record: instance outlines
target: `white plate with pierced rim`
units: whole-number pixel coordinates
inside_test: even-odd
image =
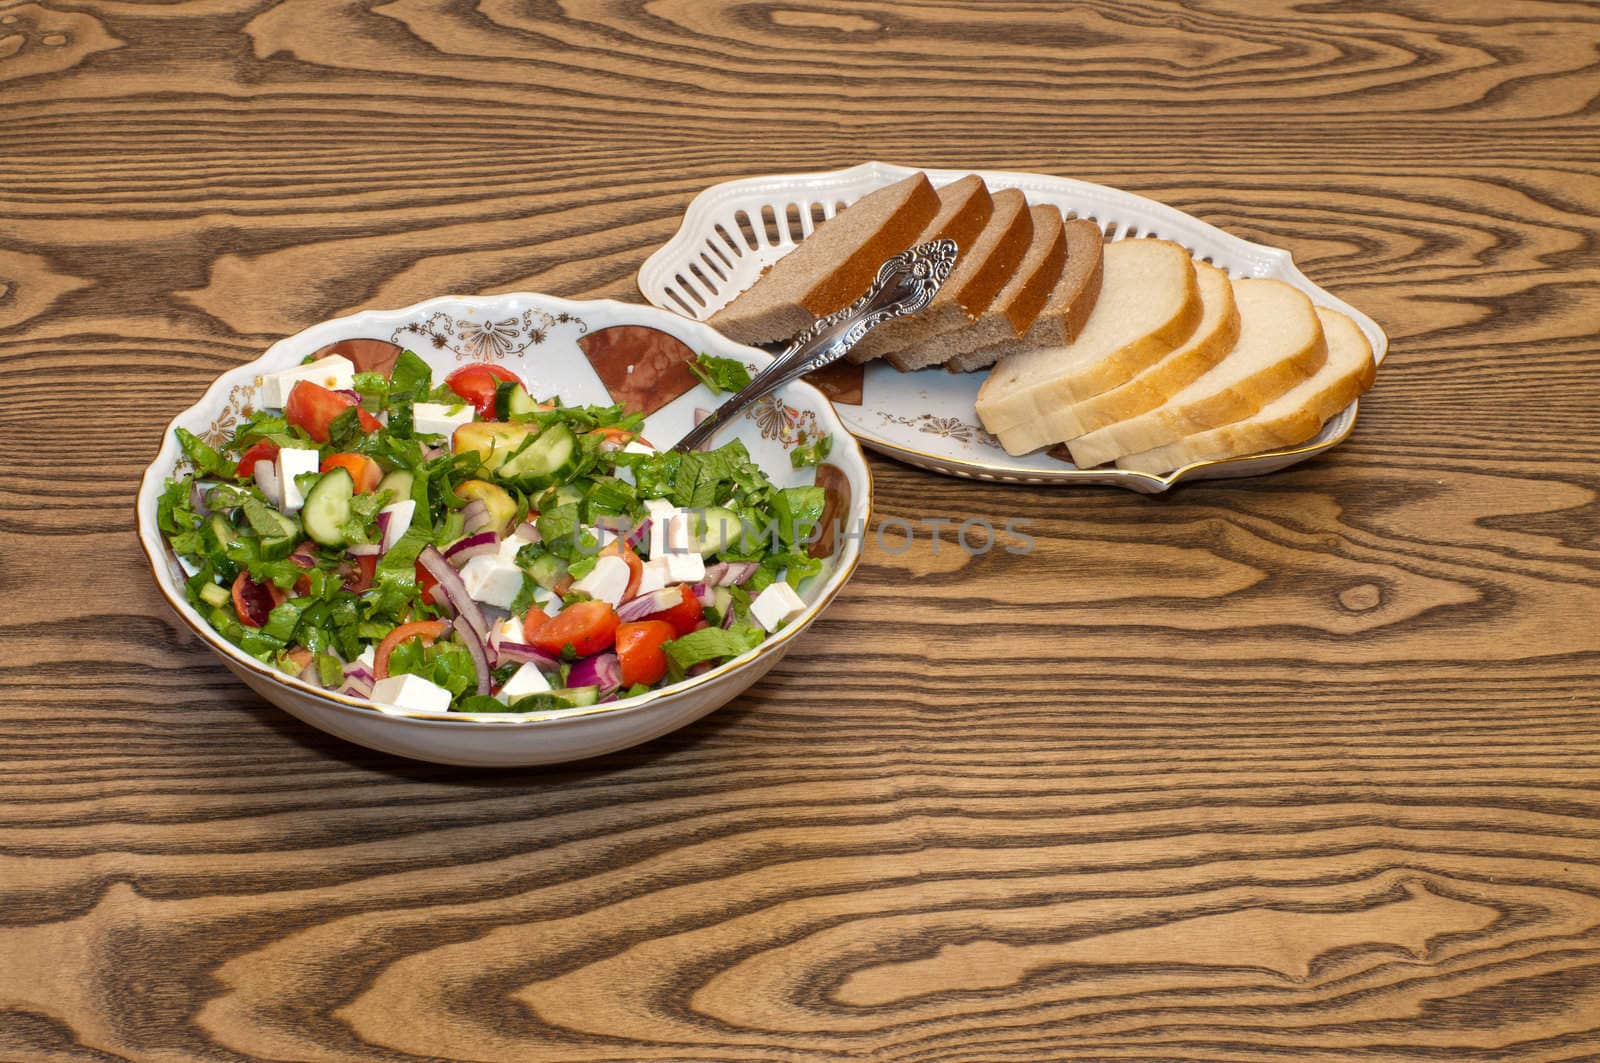
[[[1105,484],[1153,494],[1186,480],[1237,478],[1275,471],[1327,451],[1348,437],[1357,420],[1357,400],[1325,423],[1315,437],[1295,446],[1246,457],[1195,463],[1161,476],[1109,467],[1082,470],[1045,450],[1012,457],[977,421],[974,402],[985,373],[953,373],[938,367],[903,374],[881,360],[867,364],[859,396],[831,396],[843,422],[868,448],[939,473],[981,480],[1037,484]],[[761,271],[811,233],[815,226],[871,191],[915,174],[918,168],[871,162],[837,171],[755,177],[724,182],[702,191],[691,203],[677,232],[642,265],[636,281],[651,305],[703,322],[756,280]],[[993,189],[1017,188],[1034,204],[1056,205],[1068,216],[1097,222],[1109,241],[1149,236],[1170,240],[1235,277],[1275,278],[1300,289],[1317,305],[1344,312],[1360,326],[1380,365],[1389,347],[1386,334],[1370,317],[1315,285],[1298,270],[1287,251],[1245,241],[1167,205],[1113,188],[1065,178],[1019,172],[922,169],[936,187],[975,172]]]
[[[344,354],[360,365],[412,349],[431,365],[436,381],[464,362],[497,362],[516,372],[537,397],[559,396],[568,405],[625,403],[646,413],[643,436],[668,447],[720,401],[680,363],[700,351],[741,359],[753,370],[770,357],[727,340],[708,327],[648,307],[609,300],[573,301],[525,292],[483,297],[443,297],[393,311],[367,311],[322,323],[274,343],[263,355],[220,376],[196,403],[173,419],[142,482],[137,501],[137,531],[158,588],[176,614],[231,671],[265,698],[302,721],[363,746],[422,760],[455,765],[502,767],[558,763],[627,748],[685,725],[731,700],[770,670],[843,587],[860,560],[861,535],[870,520],[871,469],[823,393],[801,380],[760,401],[715,436],[715,446],[737,437],[777,486],[801,486],[828,472],[830,505],[836,502],[840,529],[822,572],[799,589],[808,609],[755,648],[702,674],[625,700],[545,713],[480,715],[396,710],[315,686],[252,657],[223,638],[186,599],[184,570],[156,525],[157,504],[167,478],[184,463],[173,429],[183,427],[216,446],[230,436],[236,423],[252,415],[263,374],[297,365],[309,355]],[[824,434],[836,437],[829,458],[820,469],[793,469],[788,452]]]

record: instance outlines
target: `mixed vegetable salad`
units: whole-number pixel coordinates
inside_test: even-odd
[[[262,662],[327,689],[403,710],[485,713],[546,711],[623,699],[681,679],[749,650],[804,610],[796,588],[823,569],[811,546],[826,503],[822,487],[775,487],[737,440],[702,453],[658,453],[638,434],[643,418],[621,407],[573,407],[536,399],[513,372],[488,362],[460,367],[436,385],[426,361],[408,351],[372,365],[334,353],[262,379],[260,405],[218,449],[180,427],[176,436],[193,469],[169,479],[159,503],[158,524],[185,569],[188,600],[223,637]],[[693,367],[702,379],[737,388],[743,365],[702,355]],[[795,453],[796,466],[825,457],[826,444]]]

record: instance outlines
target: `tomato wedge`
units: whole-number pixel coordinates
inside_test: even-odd
[[[349,472],[354,483],[356,494],[369,493],[375,490],[383,477],[382,469],[376,461],[364,455],[349,453],[336,453],[323,460],[319,470],[323,475],[337,467],[345,468]]]
[[[445,378],[445,384],[464,400],[474,406],[482,419],[493,420],[495,415],[495,394],[500,382],[523,383],[517,375],[501,366],[490,363],[473,363],[457,369]]]
[[[280,662],[280,668],[295,676],[300,676],[315,658],[311,651],[303,647],[297,646],[283,652]]]
[[[366,555],[349,559],[341,564],[338,571],[343,580],[343,589],[351,593],[359,594],[369,589],[372,585],[378,560],[377,555]]]
[[[295,384],[285,404],[284,412],[286,421],[305,430],[312,439],[321,443],[328,442],[331,422],[347,408],[357,407],[359,424],[365,432],[375,431],[382,427],[379,421],[360,407],[354,398],[303,380]]]
[[[416,582],[421,591],[422,600],[429,605],[437,605],[442,604],[433,597],[433,589],[438,585],[438,579],[418,561],[414,567]]]
[[[616,651],[621,667],[621,681],[624,687],[640,684],[652,685],[665,676],[668,668],[667,658],[661,647],[664,643],[678,637],[675,629],[667,622],[655,619],[619,624],[615,637]]]
[[[671,625],[679,637],[696,630],[696,626],[702,624],[703,612],[701,604],[688,584],[682,584],[678,586],[682,597],[679,603],[667,609],[649,615],[646,619],[664,621]]]
[[[605,601],[585,601],[568,606],[554,617],[547,617],[539,606],[532,607],[525,622],[528,644],[553,655],[560,655],[566,646],[571,645],[578,656],[585,657],[601,652],[613,644],[619,621],[615,610]]]
[[[620,600],[627,601],[636,595],[643,573],[643,563],[635,552],[621,537],[615,539],[600,551],[600,556],[611,555],[620,556],[629,569],[629,581]]]
[[[388,674],[388,664],[391,654],[397,647],[413,638],[420,639],[424,647],[429,646],[447,630],[449,625],[446,620],[416,621],[397,626],[379,643],[375,651],[373,672],[375,680],[385,678]]]
[[[231,594],[236,613],[241,624],[251,628],[260,628],[266,623],[273,608],[285,601],[288,596],[272,582],[258,583],[251,579],[247,571],[241,569],[231,588]]]
[[[236,472],[236,478],[246,480],[253,478],[255,465],[259,461],[275,462],[279,449],[278,445],[269,440],[263,439],[256,442],[244,452],[239,461]]]

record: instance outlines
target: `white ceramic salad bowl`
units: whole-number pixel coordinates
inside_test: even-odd
[[[871,476],[861,450],[822,393],[800,381],[763,400],[718,435],[716,445],[738,437],[777,487],[811,484],[815,469],[792,469],[788,451],[827,433],[834,437],[828,463],[844,474],[850,490],[841,525],[858,533],[841,535],[822,572],[800,588],[807,610],[755,648],[706,672],[624,701],[540,713],[479,716],[445,713],[381,711],[370,702],[325,690],[258,661],[221,637],[186,600],[183,572],[156,524],[157,502],[167,479],[184,461],[173,431],[180,426],[215,444],[227,437],[236,422],[253,412],[260,376],[298,364],[307,356],[341,340],[370,339],[410,348],[431,364],[437,381],[461,363],[495,361],[518,373],[537,397],[559,396],[566,405],[610,405],[616,401],[597,371],[605,350],[596,333],[636,325],[670,334],[697,352],[740,359],[753,369],[771,360],[769,354],[732,343],[708,327],[654,308],[611,301],[571,301],[537,294],[515,293],[484,297],[443,297],[394,311],[368,311],[319,324],[273,344],[261,357],[221,376],[197,403],[173,419],[142,482],[137,501],[137,531],[159,589],[176,614],[232,671],[265,699],[314,727],[370,748],[426,761],[465,766],[504,767],[559,763],[627,748],[682,727],[732,700],[771,669],[842,588],[859,562],[861,537],[870,517]],[[697,410],[712,409],[721,400],[697,383],[647,416],[643,434],[660,446],[669,446],[694,426]],[[643,335],[613,331],[611,338]]]

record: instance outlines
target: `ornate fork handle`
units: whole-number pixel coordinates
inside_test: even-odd
[[[827,366],[842,357],[871,330],[884,322],[920,311],[930,303],[954,266],[958,248],[952,240],[943,239],[916,246],[894,256],[883,263],[871,287],[850,306],[820,319],[802,333],[764,369],[671,448],[678,451],[696,450],[709,441],[716,431],[756,401],[801,376]]]

